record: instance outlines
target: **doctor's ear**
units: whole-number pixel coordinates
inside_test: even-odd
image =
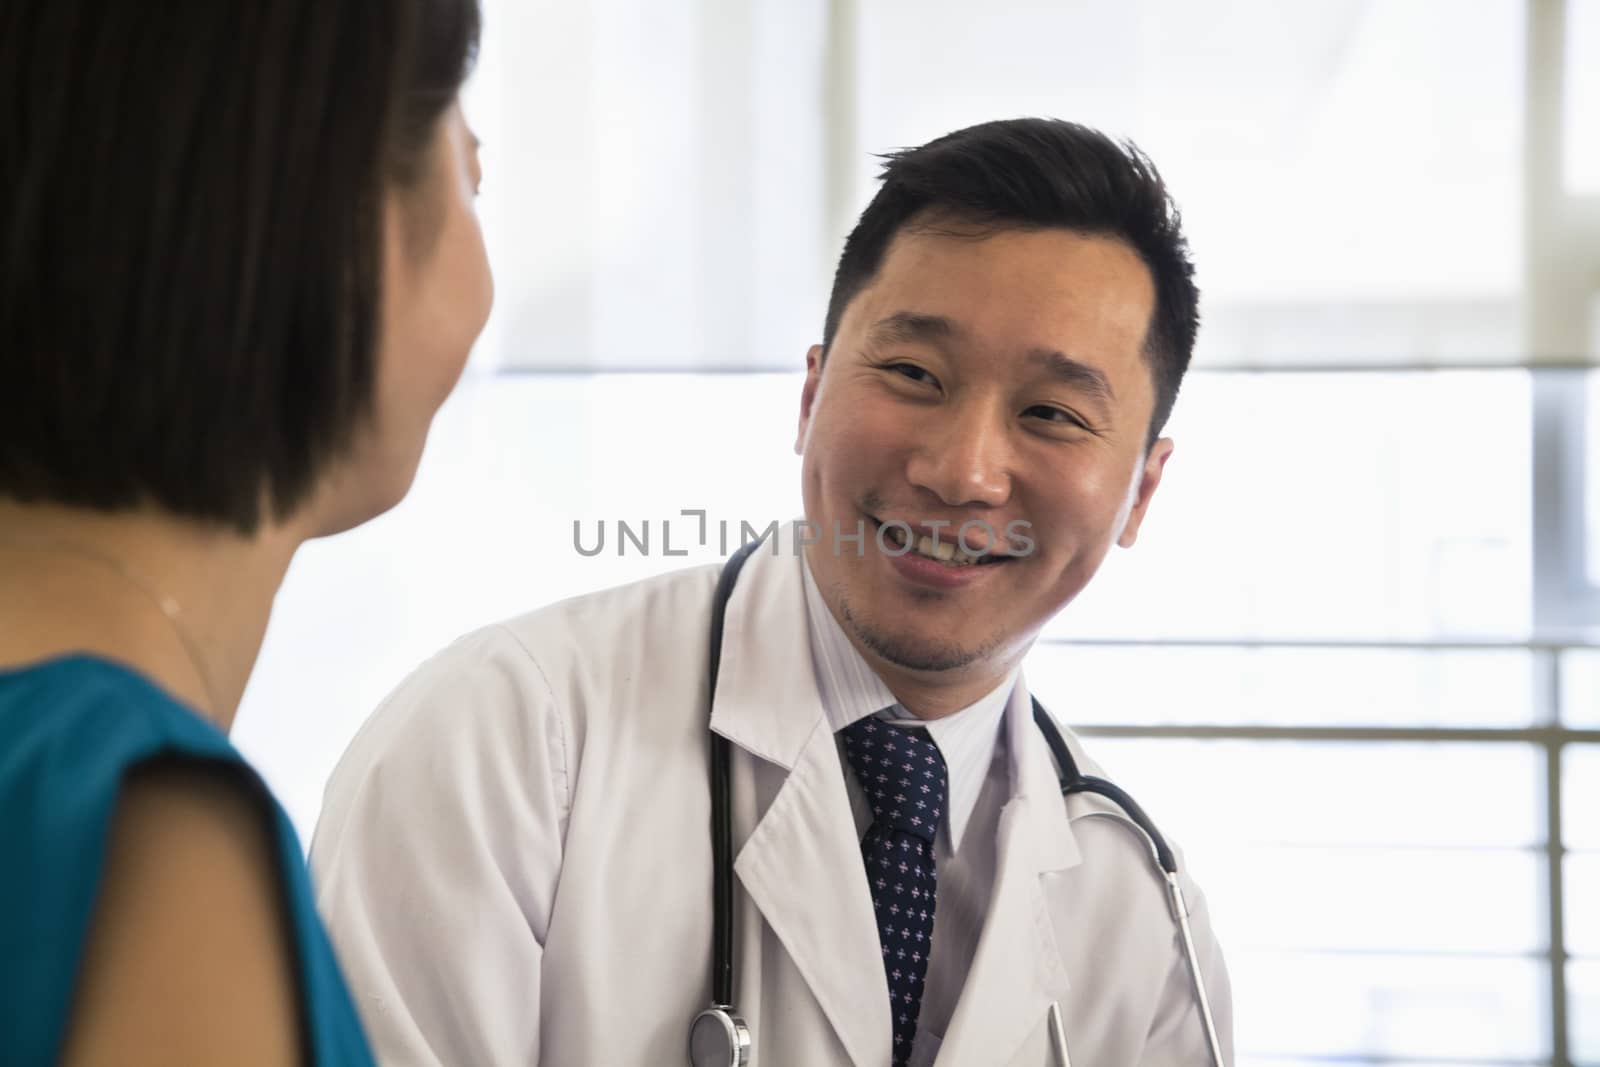
[[[794,450],[797,455],[803,454],[806,435],[810,424],[812,412],[820,382],[824,360],[824,348],[820,345],[813,345],[808,350],[806,357],[806,375],[802,391],[796,438]]]
[[[1173,451],[1174,443],[1170,438],[1161,438],[1152,444],[1145,457],[1128,514],[1116,542],[1120,547],[1131,548],[1134,544],[1152,498],[1161,480],[1165,466]]]

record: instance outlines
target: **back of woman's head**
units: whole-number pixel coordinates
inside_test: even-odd
[[[109,510],[148,506],[249,531],[306,503],[326,466],[348,448],[372,408],[377,367],[385,195],[424,183],[428,148],[475,57],[479,20],[477,0],[167,0],[6,0],[0,17],[0,496]]]

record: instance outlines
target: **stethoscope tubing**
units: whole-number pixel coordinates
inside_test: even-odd
[[[732,951],[732,870],[730,752],[728,739],[710,730],[710,778],[713,866],[713,964],[712,984],[713,1006],[731,1010],[734,983]],[[759,542],[755,542],[740,549],[723,568],[716,588],[710,632],[708,681],[709,685],[708,703],[713,702],[718,680],[727,603],[743,564]]]

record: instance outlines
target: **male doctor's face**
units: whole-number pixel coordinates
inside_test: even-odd
[[[1134,250],[1118,239],[1054,229],[955,233],[911,226],[895,236],[874,279],[849,302],[825,361],[819,346],[809,352],[798,430],[805,512],[820,537],[807,553],[817,584],[833,612],[869,661],[916,673],[951,672],[960,677],[1000,675],[1020,657],[1046,621],[1087,585],[1113,542],[1131,547],[1172,446],[1166,438],[1145,450],[1155,394],[1142,350],[1155,296],[1150,273]],[[968,546],[987,549],[977,562],[933,559],[916,549],[899,556],[894,532],[884,531],[891,552],[880,551],[875,529],[896,519],[929,536],[939,521],[939,542],[949,545],[968,520]],[[852,535],[865,522],[865,550],[833,538],[835,528]],[[1009,524],[1035,543],[1026,555],[1021,539],[1003,540]],[[1001,539],[984,545],[986,529]]]

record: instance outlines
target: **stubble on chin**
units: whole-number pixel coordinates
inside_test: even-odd
[[[921,638],[894,632],[862,619],[852,611],[848,597],[841,591],[839,597],[840,610],[845,627],[866,648],[886,662],[902,669],[920,672],[945,672],[963,669],[990,656],[996,647],[993,642],[972,646]],[[929,593],[928,599],[934,599],[938,594]]]

